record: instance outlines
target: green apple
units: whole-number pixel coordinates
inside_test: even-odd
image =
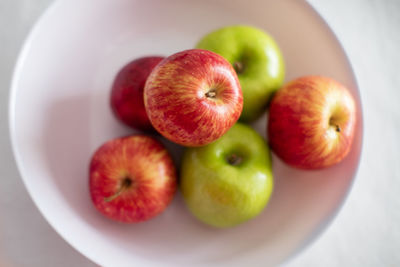
[[[284,63],[281,51],[273,38],[268,34],[260,29],[249,26],[237,25],[222,28],[208,34],[201,39],[195,47],[212,51],[222,56],[232,64],[237,73],[242,89],[244,102],[243,105],[243,111],[240,118],[241,121],[251,121],[257,118],[264,112],[269,101],[274,92],[281,87],[284,80]]]
[[[181,170],[181,190],[186,204],[189,209],[198,219],[207,224],[217,227],[231,227],[246,221],[258,215],[265,208],[273,189],[273,177],[271,169],[271,158],[269,149],[265,141],[255,130],[244,124],[236,123],[229,131],[216,141],[203,147],[189,148],[183,154]]]

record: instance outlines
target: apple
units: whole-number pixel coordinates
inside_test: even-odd
[[[148,220],[162,212],[172,200],[177,188],[177,180],[175,167],[170,155],[163,145],[154,138],[144,135],[134,135],[114,139],[107,142],[100,147],[93,155],[90,163],[89,174],[89,186],[91,198],[94,205],[103,215],[114,220],[126,223],[134,223]]]
[[[144,90],[144,100],[146,111],[153,126],[158,132],[171,141],[184,146],[202,146],[214,141],[224,134],[238,119],[242,110],[243,102],[241,88],[236,74],[232,66],[222,57],[212,52],[199,49],[192,49],[179,52],[168,57],[158,64],[151,73],[146,82]]]
[[[304,76],[289,82],[278,91],[270,103],[267,132],[271,148],[283,161],[292,166],[304,169],[318,169],[331,166],[341,161],[349,153],[354,137],[356,118],[356,109],[354,99],[346,87],[333,79],[321,76]]]
[[[265,141],[255,130],[244,124],[236,123],[226,134],[216,141],[206,146],[186,149],[182,158],[180,178],[181,182],[180,188],[185,202],[191,213],[201,221],[209,225],[222,228],[234,226],[253,218],[261,212],[267,204],[273,189],[273,177],[271,167],[271,159],[269,149]]]
[[[229,26],[218,29],[206,35],[197,43],[196,48],[204,49],[212,51],[222,56],[230,62],[236,71],[242,88],[244,104],[240,120],[246,122],[252,121],[259,117],[264,111],[273,93],[280,88],[284,80],[284,63],[282,55],[278,45],[274,39],[263,30],[251,26],[239,25]]]
[[[112,86],[111,93],[110,102],[113,113],[121,122],[130,127],[144,131],[150,131],[154,130],[146,113],[143,100],[143,92],[145,83],[152,69],[164,58],[159,56],[148,56],[135,59],[122,68],[117,75]]]

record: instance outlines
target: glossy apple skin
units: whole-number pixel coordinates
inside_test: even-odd
[[[222,57],[212,52],[198,49],[182,51],[170,56],[157,65],[148,78],[144,90],[144,98],[146,111],[152,124],[158,132],[171,141],[184,146],[202,146],[214,141],[224,134],[238,119],[242,111],[243,101],[241,89],[236,73],[230,64]],[[214,90],[215,95],[213,98],[209,93]]]
[[[252,26],[242,25],[234,25],[218,29],[204,36],[195,47],[212,51],[222,56],[226,59],[233,65],[237,62],[241,62],[243,70],[237,72],[242,89],[244,102],[243,109],[240,120],[246,122],[252,121],[258,118],[264,112],[267,105],[274,92],[278,90],[282,85],[284,80],[285,70],[283,57],[277,42],[269,34],[262,30]]]
[[[259,214],[267,204],[273,189],[273,177],[271,167],[271,159],[269,149],[265,141],[260,135],[247,125],[236,123],[226,134],[216,141],[208,145],[197,148],[189,148],[185,151],[182,161],[180,178],[181,182],[180,188],[187,206],[193,215],[203,222],[209,225],[222,228],[235,226],[253,218]],[[233,165],[228,162],[229,157],[234,154],[241,157],[242,161],[237,165]]]
[[[150,219],[162,212],[172,200],[177,188],[177,180],[175,167],[169,154],[162,144],[152,137],[141,135],[131,136],[118,138],[111,140],[102,145],[94,154],[90,162],[89,177],[89,185],[91,198],[97,210],[107,217],[120,222],[129,223],[142,222]],[[116,195],[126,178],[131,179],[131,185],[120,193]],[[106,201],[112,196],[116,196],[114,199]]]
[[[270,145],[272,149],[283,161],[292,166],[304,169],[319,169],[331,166],[343,160],[350,150],[354,137],[356,118],[356,108],[354,100],[347,88],[331,78],[319,76],[304,76],[290,82],[278,91],[272,100],[269,111],[268,127],[267,131]]]
[[[154,131],[154,130],[148,117],[145,110],[143,98],[143,92],[145,83],[149,75],[155,66],[164,59],[164,57],[156,56],[149,56],[135,59],[122,68],[117,75],[114,81],[111,92],[110,103],[113,112],[116,117],[127,126],[144,131]]]

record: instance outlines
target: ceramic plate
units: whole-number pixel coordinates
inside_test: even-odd
[[[234,228],[222,230],[211,228],[196,221],[186,209],[179,193],[163,214],[148,222],[134,225],[123,225],[107,219],[97,212],[91,202],[88,191],[88,164],[93,151],[105,141],[115,137],[133,133],[114,118],[109,107],[109,93],[114,77],[121,67],[134,58],[147,55],[168,55],[181,50],[192,48],[203,35],[219,27],[234,24],[249,24],[263,29],[275,37],[282,50],[286,65],[286,81],[302,75],[317,74],[329,76],[345,84],[351,91],[361,112],[358,88],[349,62],[340,44],[330,29],[313,9],[305,1],[281,0],[228,1],[140,0],[59,0],[54,2],[38,22],[27,39],[18,61],[13,82],[10,103],[10,128],[14,153],[23,180],[30,195],[45,218],[64,239],[84,255],[99,265],[107,266],[267,266],[279,264],[292,257],[323,231],[340,208],[350,188],[358,166],[362,136],[362,119],[359,111],[354,144],[348,158],[332,168],[318,171],[303,171],[290,168],[274,157],[275,190],[268,206],[257,218]],[[171,144],[167,144],[178,163],[181,149]],[[265,136],[265,116],[254,125]]]

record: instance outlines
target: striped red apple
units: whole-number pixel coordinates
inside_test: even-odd
[[[167,151],[160,142],[153,138],[145,135],[134,135],[111,140],[102,145],[93,155],[90,163],[89,176],[89,186],[91,198],[95,206],[103,215],[114,220],[127,223],[131,223],[145,221],[150,219],[162,212],[172,200],[177,188],[177,182],[176,171],[172,159]]]
[[[318,169],[331,166],[341,161],[349,153],[354,137],[356,118],[356,109],[355,102],[350,92],[345,86],[330,78],[319,76],[304,76],[289,82],[278,91],[272,100],[270,106],[267,132],[271,148],[284,162],[295,167],[305,169]]]
[[[205,145],[214,141],[223,135],[238,119],[242,111],[243,103],[242,93],[238,78],[231,64],[221,56],[210,51],[198,49],[192,49],[176,53],[168,57],[158,64],[151,73],[146,82],[144,90],[144,100],[146,111],[154,128],[166,138],[180,145],[193,147]]]

